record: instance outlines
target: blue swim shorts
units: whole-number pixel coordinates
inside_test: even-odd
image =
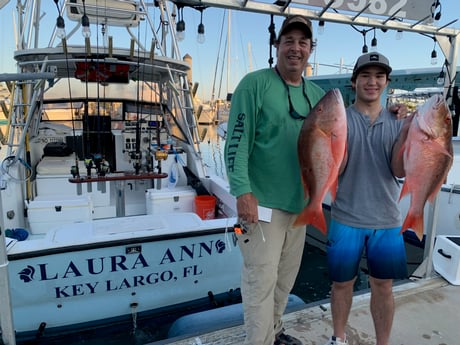
[[[358,275],[359,266],[364,250],[367,257],[367,263],[370,276],[380,279],[403,279],[407,278],[407,261],[403,237],[400,233],[400,228],[376,229],[355,228],[331,220],[330,226],[328,231],[327,252],[328,267],[330,279],[337,282],[345,282],[351,280]]]

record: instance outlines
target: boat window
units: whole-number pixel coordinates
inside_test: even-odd
[[[124,106],[126,111],[125,118],[126,121],[138,121],[146,123],[154,127],[161,123],[160,127],[167,126],[172,136],[177,139],[183,142],[188,142],[184,130],[178,122],[176,117],[172,113],[166,105],[160,103],[148,104],[128,103]]]
[[[81,101],[75,102],[45,103],[42,108],[41,122],[57,122],[70,128],[81,129],[82,127],[82,122],[85,110],[85,102]],[[88,105],[88,116],[110,116],[114,122],[114,128],[123,127],[119,124],[123,121],[123,102],[101,102],[91,101],[87,103]]]
[[[156,120],[160,120],[160,117],[162,117],[164,112],[161,104],[143,104],[127,103],[125,109],[126,111],[125,120],[130,121],[149,121],[153,119]]]
[[[72,117],[74,121],[74,128],[81,129],[81,123],[83,104],[82,102],[61,102],[59,103],[47,103],[43,104],[41,118],[41,122],[57,122],[72,129]]]
[[[159,103],[148,104],[144,103],[128,102],[119,102],[76,101],[72,102],[51,102],[43,104],[41,121],[58,123],[69,128],[79,129],[83,129],[83,119],[85,111],[85,104],[87,104],[88,117],[100,116],[104,117],[108,115],[111,119],[111,129],[124,129],[128,123],[131,125],[135,122],[147,123],[152,127],[167,127],[174,138],[183,142],[188,143],[187,129],[178,120],[166,105]]]

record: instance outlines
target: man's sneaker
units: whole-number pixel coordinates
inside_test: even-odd
[[[329,340],[325,345],[348,345],[348,341],[347,340],[343,341],[342,339],[338,337],[332,336]]]

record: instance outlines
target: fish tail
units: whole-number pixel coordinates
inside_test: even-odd
[[[325,236],[327,233],[327,228],[325,218],[321,207],[317,208],[310,207],[310,204],[300,213],[294,222],[293,226],[295,227],[303,225],[308,225],[308,224],[312,225],[321,231]]]
[[[401,228],[401,233],[405,232],[408,229],[412,229],[415,233],[420,241],[422,241],[424,232],[424,219],[423,214],[421,215],[416,215],[409,213],[408,213]]]

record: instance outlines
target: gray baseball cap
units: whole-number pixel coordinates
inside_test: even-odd
[[[392,69],[389,64],[389,60],[383,55],[379,53],[375,52],[371,52],[360,56],[357,61],[354,67],[353,72],[352,79],[356,77],[360,70],[361,70],[365,67],[370,66],[377,66],[381,67],[389,74],[391,73]]]

